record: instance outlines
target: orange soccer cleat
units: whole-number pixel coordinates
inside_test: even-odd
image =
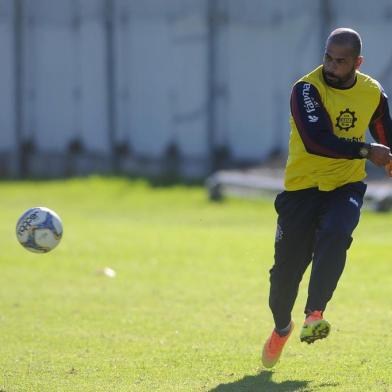
[[[271,335],[265,343],[263,348],[262,357],[262,361],[263,365],[267,368],[272,368],[278,361],[280,357],[283,350],[284,346],[288,339],[294,327],[293,320],[290,323],[290,329],[287,335],[281,336],[277,333],[275,329],[273,331]]]
[[[322,339],[327,337],[330,331],[331,327],[327,321],[323,319],[323,311],[314,311],[309,313],[306,318],[303,326],[301,331],[300,338],[301,342],[307,342],[309,345],[317,340]]]

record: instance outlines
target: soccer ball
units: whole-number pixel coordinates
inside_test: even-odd
[[[44,207],[35,207],[27,210],[19,219],[16,226],[16,235],[18,240],[23,247],[32,252],[39,253],[45,253],[55,248],[61,240],[63,231],[61,219],[54,211]]]

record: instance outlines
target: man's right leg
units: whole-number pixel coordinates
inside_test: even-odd
[[[275,323],[275,328],[263,347],[262,359],[263,365],[268,368],[273,367],[279,359],[284,346],[292,331],[294,326],[291,320],[291,312],[298,293],[298,287],[304,273],[312,258],[315,227],[316,193],[315,190],[284,192],[278,195],[275,204],[275,208],[279,215],[275,241],[275,262],[270,272],[270,290],[269,303]]]
[[[284,192],[278,195],[275,205],[278,215],[277,231],[275,241],[275,262],[270,272],[270,288],[269,303],[275,323],[276,328],[278,331],[287,327],[291,320],[291,312],[295,302],[302,277],[312,258],[315,236],[315,229],[317,222],[317,191],[313,189],[290,192]]]

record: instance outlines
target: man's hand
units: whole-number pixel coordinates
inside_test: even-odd
[[[392,177],[392,161],[389,162],[389,163],[385,165],[385,169],[388,176],[391,177]]]
[[[392,157],[390,150],[390,148],[385,146],[381,144],[373,143],[371,143],[371,146],[368,158],[371,162],[378,166],[385,166],[389,164],[390,164]]]

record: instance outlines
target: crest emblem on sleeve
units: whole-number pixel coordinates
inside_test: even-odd
[[[355,117],[355,113],[354,111],[350,111],[347,107],[346,110],[340,112],[339,116],[336,119],[336,124],[335,124],[340,130],[347,131],[351,128],[354,128],[357,118]]]

